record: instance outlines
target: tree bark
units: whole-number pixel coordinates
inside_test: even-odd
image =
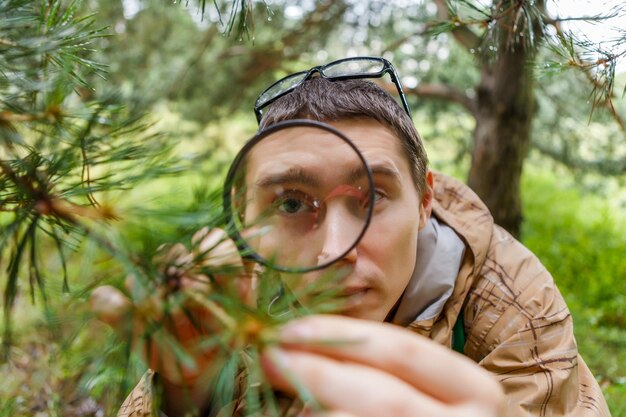
[[[476,127],[474,132],[471,167],[468,177],[468,184],[483,200],[491,211],[495,222],[519,238],[523,218],[521,205],[520,186],[523,164],[531,142],[532,123],[535,113],[534,80],[532,62],[543,36],[542,22],[535,18],[531,18],[523,2],[499,2],[501,14],[495,23],[497,27],[493,33],[495,38],[489,48],[497,47],[497,52],[491,57],[483,53],[481,57],[481,81],[476,91],[475,106]],[[533,6],[542,12],[534,16],[545,14],[545,2],[540,0]]]
[[[508,230],[513,236],[519,237],[522,220],[520,181],[524,160],[531,142],[531,127],[535,112],[534,82],[531,63],[543,36],[541,16],[545,16],[545,0],[537,0],[533,5],[522,1],[504,0],[493,1],[491,20],[483,22],[490,28],[481,37],[476,33],[457,16],[453,16],[446,0],[434,0],[439,20],[457,22],[451,33],[457,42],[476,56],[481,69],[481,79],[476,91],[476,96],[466,108],[470,109],[476,120],[476,126],[474,131],[471,167],[468,176],[468,184],[488,206],[496,223]],[[487,50],[495,51],[491,56]],[[530,13],[529,7],[535,8]]]
[[[491,211],[496,223],[502,226],[515,236],[519,237],[522,218],[520,191],[520,181],[523,164],[531,139],[531,125],[534,114],[533,78],[528,62],[530,52],[521,47],[499,53],[493,62],[483,64],[480,84],[477,89],[475,108],[476,125],[474,136],[471,167],[468,178],[468,184],[483,200]]]

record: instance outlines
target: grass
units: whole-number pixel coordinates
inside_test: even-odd
[[[523,241],[542,261],[551,272],[571,310],[574,320],[576,338],[581,354],[599,382],[614,416],[626,415],[626,237],[623,233],[626,225],[626,209],[618,203],[624,192],[609,181],[602,181],[605,195],[585,192],[570,175],[543,171],[537,171],[524,177],[523,188],[525,219],[523,230]]]

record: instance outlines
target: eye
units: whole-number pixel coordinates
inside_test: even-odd
[[[379,189],[375,189],[374,194],[374,199],[375,203],[376,203],[387,197],[385,192],[384,191]]]
[[[309,195],[298,190],[289,190],[280,195],[279,195],[273,203],[273,206],[280,212],[287,215],[293,215],[315,212],[320,206],[319,201]]]
[[[301,199],[293,198],[285,198],[279,203],[278,208],[279,210],[290,214],[294,214],[298,212],[304,208],[304,204]]]

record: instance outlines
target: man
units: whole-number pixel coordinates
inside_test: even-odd
[[[374,171],[376,201],[371,225],[362,240],[338,262],[347,273],[341,284],[351,289],[343,315],[367,321],[331,316],[314,317],[288,325],[282,334],[284,345],[265,354],[266,373],[275,387],[293,393],[294,389],[283,371],[288,367],[327,409],[321,416],[417,415],[600,416],[610,416],[599,387],[577,351],[569,312],[549,273],[529,251],[494,223],[488,209],[468,187],[452,179],[428,170],[426,154],[414,126],[396,74],[389,62],[378,58],[350,58],[289,76],[268,88],[254,107],[262,129],[284,120],[309,119],[329,123],[353,140],[369,164],[380,167]],[[200,409],[211,394],[197,387],[196,376],[169,381],[164,376],[166,403],[174,405],[177,391],[185,390]],[[289,342],[295,335],[297,340],[351,335],[367,338],[367,344],[350,347],[308,346]],[[377,78],[389,73],[400,94],[402,106],[375,84],[359,78]],[[426,341],[425,337],[459,351],[491,375],[491,382],[469,362]],[[328,234],[320,256],[335,256],[341,232]],[[137,388],[125,405],[129,416],[138,397]],[[500,396],[492,381],[497,381],[504,391],[504,410],[500,410]],[[190,408],[165,407],[172,416]],[[215,245],[218,231],[203,238]],[[405,327],[422,337],[409,335],[399,327]],[[162,365],[158,371],[163,375],[172,375]],[[384,321],[398,325],[394,327],[375,323]]]

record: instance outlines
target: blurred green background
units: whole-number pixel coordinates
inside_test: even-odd
[[[437,1],[284,1],[219,3],[220,12],[210,3],[182,3],[133,0],[113,1],[78,1],[77,14],[93,14],[94,22],[109,33],[89,46],[89,58],[107,65],[105,75],[85,74],[92,88],[79,92],[82,101],[103,91],[114,92],[117,101],[144,113],[145,130],[128,133],[127,142],[150,140],[152,132],[169,145],[177,167],[164,176],[97,193],[100,202],[113,209],[117,217],[101,228],[110,239],[139,253],[148,253],[160,244],[185,239],[202,225],[219,222],[219,190],[225,170],[236,150],[257,130],[252,105],[257,95],[270,83],[286,74],[347,56],[362,55],[384,56],[395,64],[405,86],[414,121],[425,142],[433,167],[466,181],[470,169],[473,131],[479,120],[464,100],[475,100],[480,91],[482,57],[457,42],[451,28],[441,27]],[[520,237],[552,273],[571,310],[580,351],[602,387],[614,416],[626,415],[626,237],[623,232],[626,226],[626,144],[622,116],[626,117],[626,73],[617,71],[595,81],[574,65],[566,66],[568,49],[556,42],[539,45],[526,64],[533,83],[535,108],[521,180],[522,223]],[[92,241],[78,238],[69,242],[66,263],[70,292],[63,291],[63,265],[52,242],[42,241],[39,257],[46,275],[46,303],[41,293],[30,289],[27,276],[21,277],[13,318],[14,339],[8,359],[0,364],[0,416],[98,416],[111,414],[142,372],[142,366],[108,328],[92,319],[86,301],[92,288],[107,282],[120,286],[126,274],[118,261]],[[596,99],[607,76],[613,86],[612,107]],[[468,2],[452,2],[468,21],[475,17]],[[245,12],[253,25],[241,33],[237,16]],[[122,163],[107,167],[107,174],[124,176],[127,171]],[[229,32],[229,20],[236,5],[235,19]],[[625,42],[612,46],[618,53]]]

